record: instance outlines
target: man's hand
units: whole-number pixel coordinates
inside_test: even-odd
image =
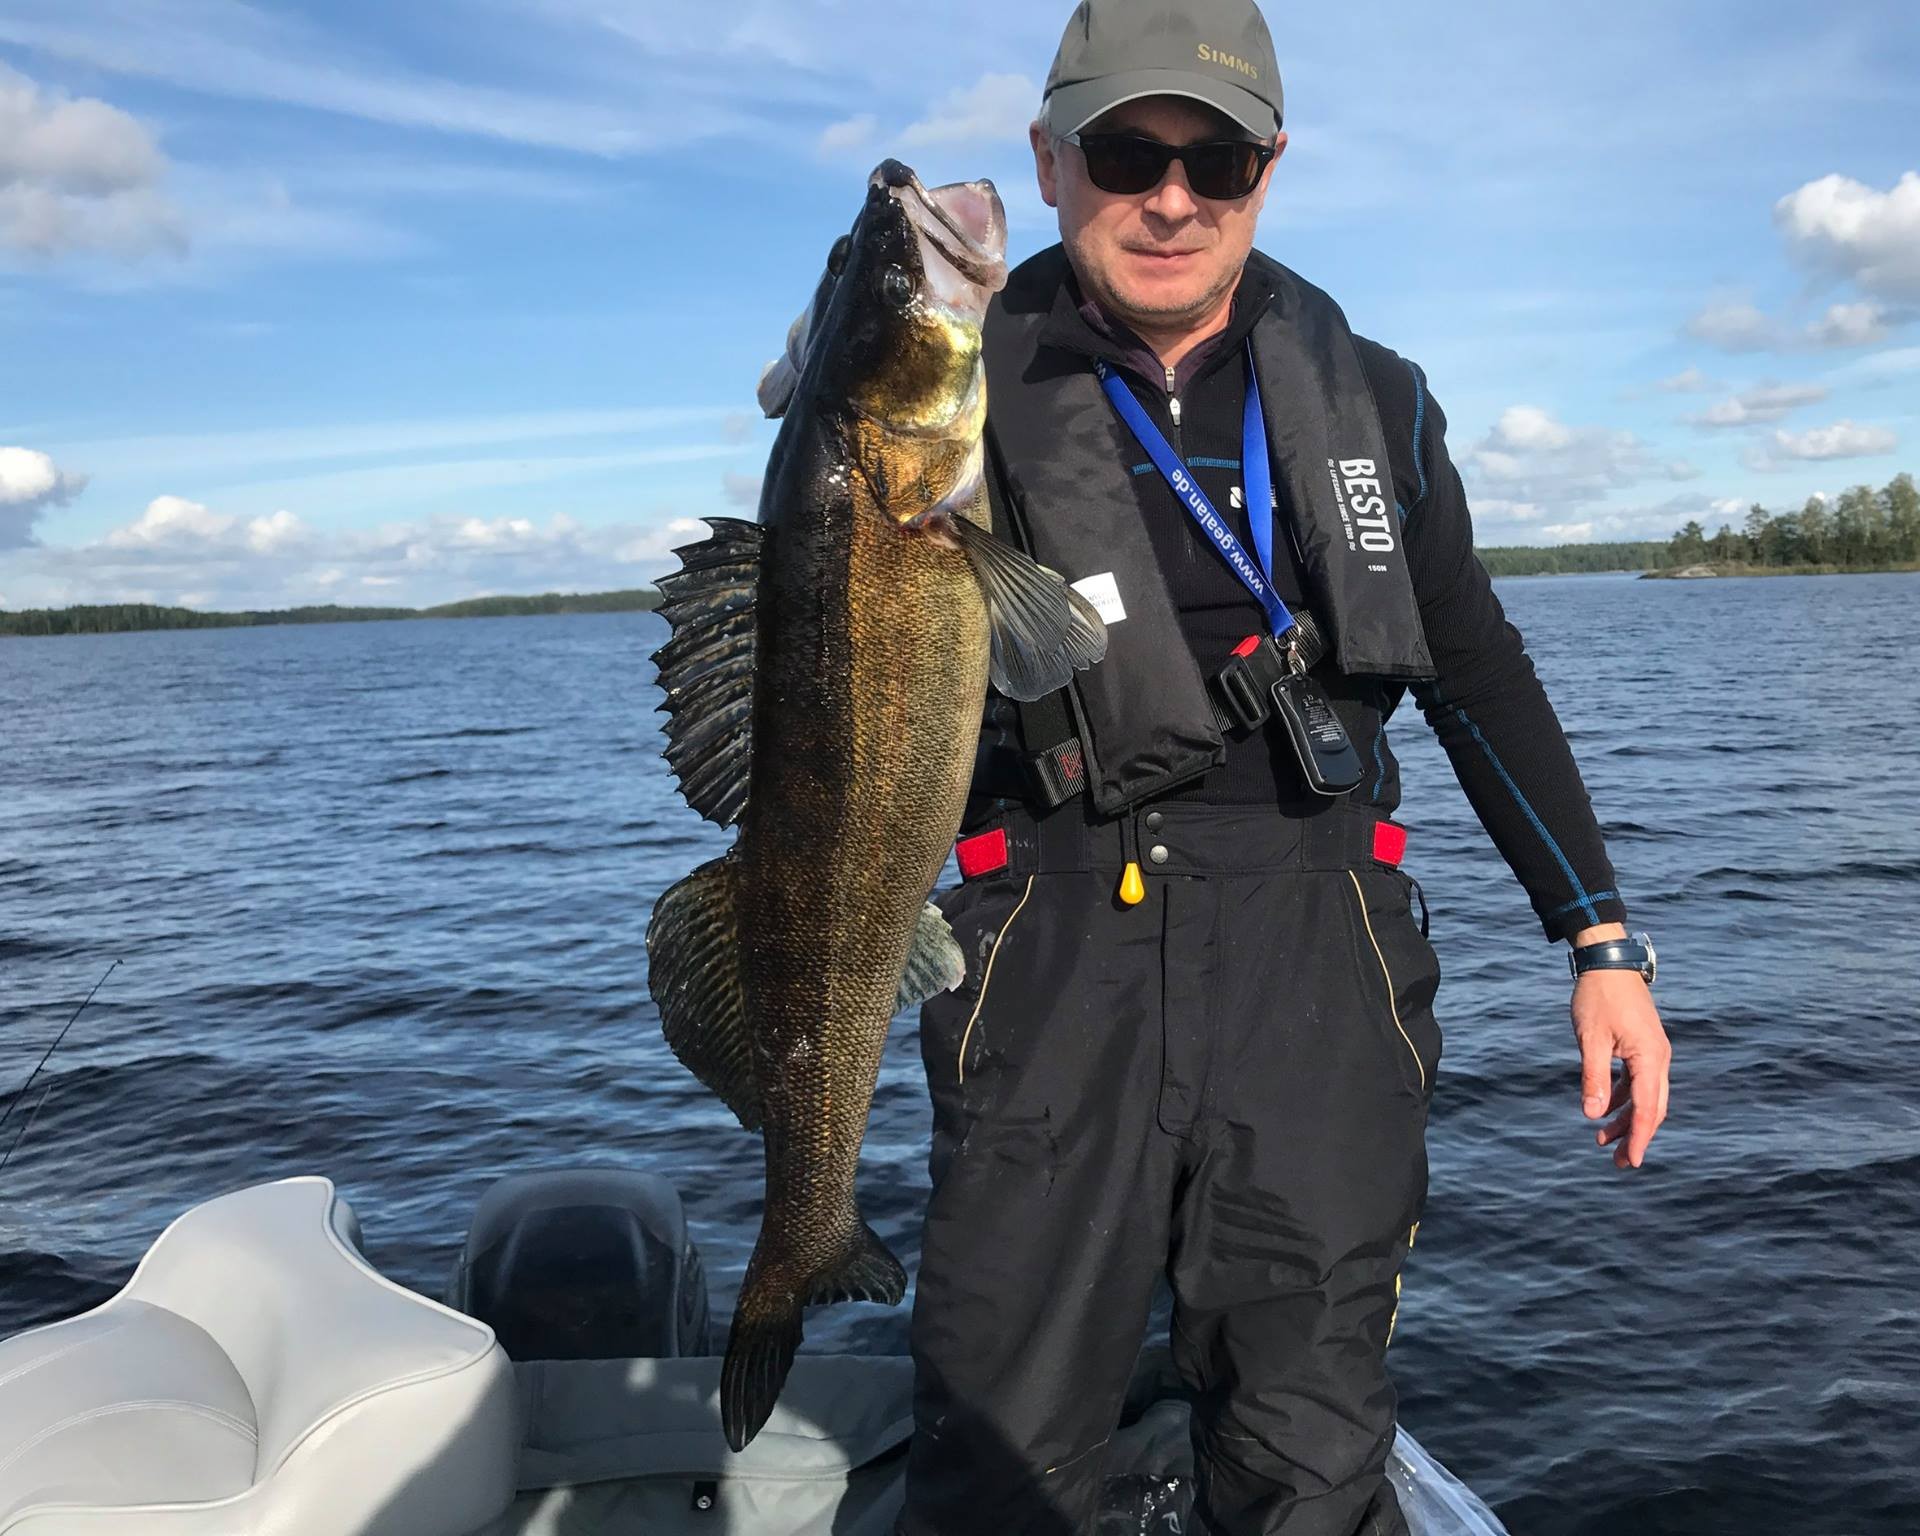
[[[1591,970],[1577,979],[1569,1009],[1581,1055],[1583,1112],[1590,1121],[1615,1116],[1596,1133],[1597,1145],[1612,1146],[1615,1167],[1641,1166],[1649,1142],[1667,1115],[1671,1048],[1645,980],[1631,970]],[[1573,935],[1574,946],[1627,936],[1622,925],[1607,924]],[[1609,1094],[1609,1064],[1617,1058],[1625,1069]]]

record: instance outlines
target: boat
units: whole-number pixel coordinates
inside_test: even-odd
[[[677,1192],[660,1174],[618,1167],[512,1174],[484,1192],[441,1300],[402,1287],[371,1265],[353,1208],[327,1177],[299,1176],[224,1193],[184,1212],[159,1235],[121,1291],[92,1310],[0,1339],[0,1536],[665,1536],[888,1536],[900,1506],[911,1423],[912,1364],[904,1356],[801,1354],[768,1426],[741,1452],[731,1452],[721,1432],[706,1280]],[[1193,1487],[1186,1415],[1162,1352],[1147,1351],[1113,1443],[1099,1536],[1178,1536],[1189,1527]],[[1506,1536],[1491,1510],[1400,1430],[1389,1467],[1414,1536]]]

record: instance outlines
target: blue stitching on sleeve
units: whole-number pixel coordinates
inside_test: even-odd
[[[1497,754],[1463,708],[1454,707],[1454,714],[1467,729],[1536,831],[1543,839],[1576,894],[1574,901],[1560,910],[1583,909],[1591,924],[1599,922],[1594,907],[1595,898],[1589,895],[1559,845],[1508,773]]]
[[[1416,364],[1404,358],[1415,383],[1416,395],[1416,408],[1413,432],[1413,451],[1419,486],[1419,494],[1415,501],[1416,508],[1425,500],[1428,490],[1428,486],[1421,444],[1426,399],[1424,377]]]
[[[1385,769],[1382,753],[1384,742],[1384,720],[1376,732],[1373,754],[1374,762],[1378,772],[1370,797],[1371,801],[1378,802],[1383,785]]]
[[[1131,473],[1136,476],[1153,472],[1155,466],[1150,462],[1145,462],[1131,466]]]
[[[1202,456],[1195,456],[1186,461],[1190,467],[1206,467],[1226,469],[1239,469],[1242,461],[1238,458],[1226,458]]]
[[[1553,909],[1544,915],[1544,920],[1551,920],[1584,905],[1582,899],[1575,899]],[[1594,894],[1589,900],[1593,903],[1619,899],[1619,891],[1611,889]]]

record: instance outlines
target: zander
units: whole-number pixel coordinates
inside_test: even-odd
[[[964,959],[928,894],[949,852],[963,810],[987,683],[1020,700],[1047,694],[1105,654],[1105,630],[1094,608],[1056,576],[992,536],[981,472],[986,399],[980,328],[990,296],[1006,281],[1004,211],[989,181],[925,189],[910,169],[891,159],[877,167],[852,232],[836,243],[813,299],[759,385],[762,407],[783,419],[764,482],[758,523],[708,518],[713,537],[679,551],[683,569],[659,583],[674,636],[656,655],[669,716],[667,757],[691,806],[719,824],[741,827],[734,847],[661,895],[648,928],[649,985],[674,1054],[764,1140],[765,1194],[761,1228],[739,1296],[721,1377],[722,1420],[730,1445],[743,1448],[768,1418],[801,1339],[804,1306],[844,1299],[901,1300],[905,1271],[857,1211],[854,1176],[885,1037],[893,1014],[963,980]]]

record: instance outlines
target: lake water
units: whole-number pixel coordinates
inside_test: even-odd
[[[1919,576],[1655,582],[1603,576],[1506,580],[1499,589],[1568,725],[1633,912],[1663,956],[1658,996],[1676,1048],[1672,1116],[1640,1172],[1616,1172],[1580,1117],[1562,949],[1547,946],[1416,712],[1397,720],[1414,871],[1432,902],[1447,1045],[1431,1126],[1433,1183],[1392,1352],[1407,1427],[1497,1507],[1518,1536],[1546,1533],[1901,1533],[1920,1528],[1920,1036],[1920,839],[1910,810],[1920,774]],[[0,1092],[10,1094],[110,960],[121,964],[41,1078],[53,1091],[0,1182],[0,1334],[101,1300],[174,1214],[231,1186],[298,1173],[328,1173],[360,1211],[372,1259],[401,1282],[438,1294],[479,1192],[512,1170],[606,1162],[663,1169],[683,1190],[724,1319],[758,1220],[760,1150],[665,1052],[645,987],[643,933],[654,896],[730,839],[681,805],[662,762],[649,654],[666,632],[650,614],[0,640]],[[910,1025],[889,1044],[862,1172],[868,1218],[910,1265],[916,1253],[929,1117]],[[905,1312],[860,1305],[815,1315],[809,1348],[902,1349]]]

